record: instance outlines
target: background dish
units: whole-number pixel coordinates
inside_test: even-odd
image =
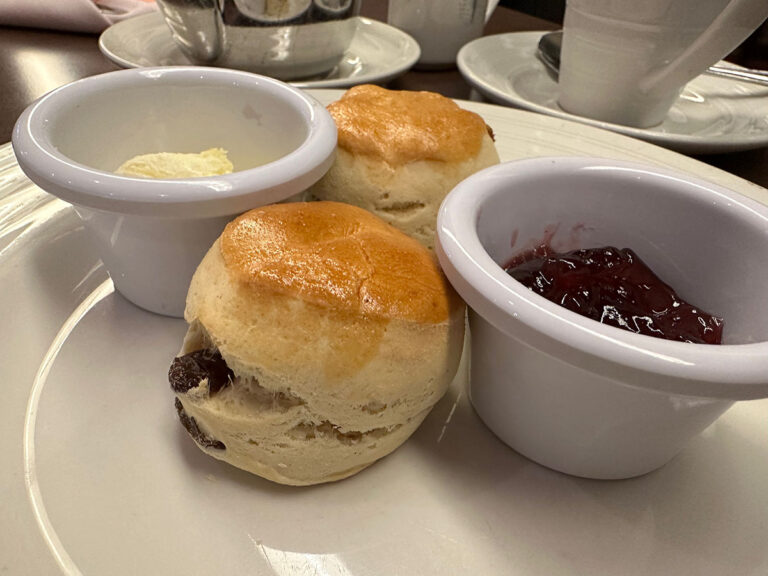
[[[330,71],[320,76],[304,80],[290,81],[292,85],[305,88],[342,88],[363,83],[383,83],[404,73],[414,65],[420,54],[419,46],[411,36],[384,23],[362,17],[357,19],[357,28],[351,43],[339,65]],[[180,50],[173,40],[170,32],[161,14],[155,12],[120,22],[106,29],[99,38],[99,47],[103,54],[117,65],[127,68],[157,66],[189,65],[193,64]]]
[[[496,102],[590,125],[627,135],[685,153],[700,154],[730,152],[753,149],[768,145],[768,87],[703,74],[690,82],[661,125],[646,129],[623,126],[581,117],[566,112],[557,105],[558,85],[536,55],[538,41],[545,32],[521,32],[482,37],[464,46],[457,57],[458,67],[467,82],[488,98]]]
[[[767,570],[768,442],[764,429],[768,400],[737,404],[666,467],[640,479],[611,483],[575,479],[542,468],[505,447],[478,421],[465,396],[465,369],[416,434],[401,449],[359,475],[341,483],[302,489],[277,486],[206,457],[191,443],[176,420],[165,374],[186,330],[183,322],[140,311],[116,294],[70,206],[43,193],[22,176],[8,146],[0,147],[0,315],[7,323],[0,337],[5,395],[0,410],[0,530],[15,537],[0,539],[0,566],[15,574],[107,574],[313,573],[337,576],[401,573],[448,574],[458,572],[506,575],[513,565],[517,574],[696,574],[702,576],[763,573]],[[462,106],[479,112],[494,129],[502,160],[553,154],[593,155],[643,161],[689,172],[768,203],[768,191],[724,172],[660,148],[580,124],[492,105],[461,102]],[[314,91],[324,103],[339,97],[339,91]]]

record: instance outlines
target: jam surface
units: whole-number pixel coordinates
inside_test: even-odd
[[[704,311],[682,300],[673,289],[656,276],[653,272],[632,250],[609,247],[576,250],[565,253],[557,253],[545,246],[513,260],[505,269],[508,274],[538,294],[572,311],[603,323],[628,330],[635,333],[671,340],[707,344],[721,344],[723,320]]]

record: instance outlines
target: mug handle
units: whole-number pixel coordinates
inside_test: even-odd
[[[649,75],[639,83],[639,89],[644,92],[663,92],[675,89],[681,84],[680,78],[685,76],[685,82],[692,80],[710,65],[739,46],[768,17],[768,0],[732,0],[708,28],[704,30],[689,47],[664,67]]]

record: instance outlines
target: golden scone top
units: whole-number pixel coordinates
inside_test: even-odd
[[[446,321],[460,301],[440,270],[432,254],[417,242],[365,210],[346,204],[331,202],[275,204],[251,210],[228,224],[221,237],[221,252],[226,266],[240,281],[258,291],[269,291],[292,295],[309,302],[379,319],[399,319],[424,323],[438,323]]]
[[[479,115],[461,108],[450,99],[432,92],[391,91],[374,85],[360,85],[347,91],[340,100],[329,105],[328,109],[335,121],[338,129],[338,146],[352,153],[378,157],[393,165],[397,165],[422,160],[453,162],[462,161],[475,156],[479,152],[484,136],[488,133],[485,122]]]

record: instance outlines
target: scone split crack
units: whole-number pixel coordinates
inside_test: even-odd
[[[304,399],[286,390],[271,390],[261,386],[254,377],[236,377],[216,348],[205,348],[184,354],[175,358],[169,371],[169,380],[175,393],[187,403],[208,404],[208,411],[217,411],[228,414],[232,417],[249,418],[254,416],[269,417],[270,411],[276,422],[293,426],[288,435],[310,439],[333,432],[336,438],[349,443],[369,434],[378,435],[384,434],[401,425],[375,426],[360,430],[353,430],[327,420],[311,408]],[[387,407],[386,403],[374,399],[366,403],[352,408],[375,417],[383,414]],[[397,401],[392,404],[398,406]]]
[[[178,395],[185,395],[194,400],[211,400],[216,396],[219,402],[236,412],[241,403],[248,413],[257,410],[271,410],[286,411],[293,407],[303,405],[304,401],[288,391],[278,390],[268,390],[261,386],[256,379],[236,377],[217,349],[206,348],[184,354],[174,359],[169,372],[169,379],[172,388]]]
[[[359,430],[337,424],[313,412],[305,401],[285,392],[275,392],[264,389],[254,379],[235,377],[227,386],[214,390],[209,388],[207,376],[200,381],[199,389],[191,388],[185,392],[177,391],[176,408],[182,424],[200,448],[209,454],[246,470],[285,484],[311,484],[335,479],[342,464],[344,473],[355,473],[376,459],[380,444],[401,443],[401,429],[406,426],[409,434],[422,420],[428,409],[405,422]],[[384,405],[378,402],[371,402],[366,405],[357,407],[361,412],[368,410],[380,414]],[[310,465],[310,480],[305,468]],[[324,455],[319,463],[318,456],[326,453],[332,456]],[[264,469],[271,462],[272,470]]]

